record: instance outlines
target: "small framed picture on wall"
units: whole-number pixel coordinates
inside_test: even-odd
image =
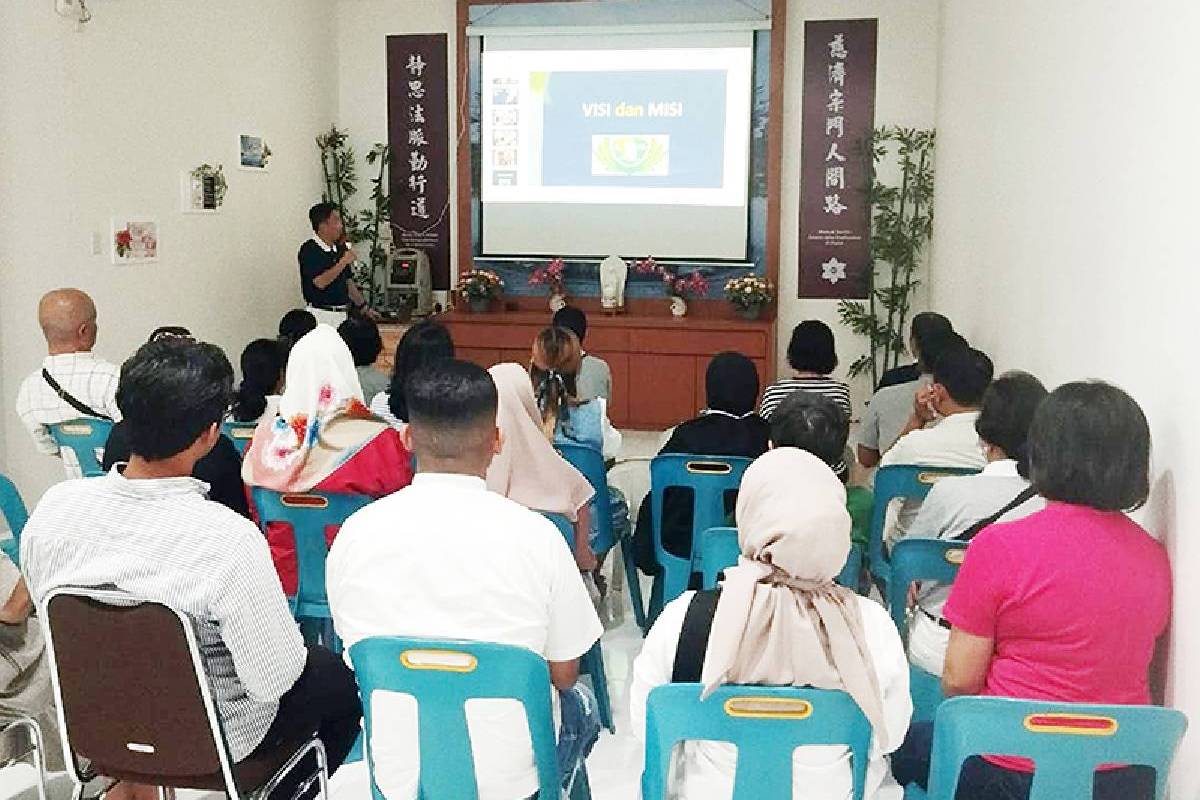
[[[272,152],[264,137],[260,135],[243,133],[238,135],[238,163],[239,169],[255,172],[266,172],[269,168]]]
[[[157,221],[149,216],[112,216],[110,238],[112,264],[145,263],[157,261],[159,252],[159,231]]]

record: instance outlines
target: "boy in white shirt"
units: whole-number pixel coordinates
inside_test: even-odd
[[[548,660],[552,686],[562,692],[577,690],[578,658],[590,649],[603,630],[563,535],[546,518],[486,489],[484,475],[501,442],[496,424],[497,390],[487,371],[462,361],[444,360],[423,368],[411,377],[405,390],[411,421],[403,437],[417,459],[418,474],[408,487],[357,512],[342,527],[327,560],[327,588],[337,631],[348,647],[371,636],[406,636],[484,641],[526,647]],[[515,701],[496,700],[473,703],[468,709],[480,799],[518,800],[538,792],[538,782],[523,710]],[[411,697],[384,694],[373,699],[376,728],[371,744],[378,787],[391,800],[416,797],[419,777],[419,745],[416,739],[415,705]],[[584,701],[584,717],[569,720],[586,730],[573,760],[581,761],[598,733],[593,701]],[[567,698],[576,712],[575,696]]]

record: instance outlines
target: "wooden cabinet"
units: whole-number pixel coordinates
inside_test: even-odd
[[[608,413],[616,426],[638,430],[661,430],[696,415],[705,406],[705,372],[710,358],[718,352],[736,350],[752,358],[765,385],[774,378],[775,341],[773,321],[752,321],[654,316],[609,316],[590,314],[586,350],[608,362],[613,375],[613,399]],[[546,313],[527,311],[475,314],[453,311],[437,318],[451,330],[458,357],[488,367],[508,360],[528,366],[533,339],[550,322]],[[403,328],[399,326],[382,326],[385,344],[380,366],[389,366]]]

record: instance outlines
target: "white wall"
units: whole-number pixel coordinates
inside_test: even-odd
[[[1193,728],[1176,763],[1176,799],[1200,795],[1200,685],[1193,676],[1200,659],[1200,587],[1188,570],[1200,557],[1200,461],[1200,430],[1196,426],[1197,382],[1191,328],[1200,281],[1191,233],[1195,229],[1197,161],[1192,157],[1198,114],[1192,98],[1200,81],[1200,55],[1192,36],[1200,27],[1200,8],[1191,0],[1163,0],[1150,6],[1132,2],[1073,4],[1016,0],[1003,4],[982,0],[943,2],[936,225],[932,271],[933,306],[945,311],[1005,369],[1024,367],[1051,384],[1094,376],[1114,381],[1132,393],[1149,415],[1154,435],[1155,486],[1150,508],[1138,515],[1169,548],[1176,572],[1175,617],[1167,700],[1190,715]]]
[[[0,388],[4,393],[0,470],[11,473],[30,502],[63,474],[57,461],[37,454],[11,407],[20,379],[38,366],[45,352],[35,318],[38,296],[53,287],[78,286],[96,298],[100,317],[99,353],[119,363],[159,324],[181,324],[224,347],[235,364],[241,348],[254,336],[273,335],[280,314],[300,302],[294,252],[309,231],[305,211],[321,194],[314,135],[332,119],[335,82],[333,20],[323,0],[209,0],[202,4],[148,0],[93,3],[94,19],[82,32],[54,13],[51,1],[0,3],[0,320]],[[98,232],[107,246],[110,215],[153,214],[160,226],[161,258],[155,265],[111,267],[107,253],[92,256],[91,236]],[[230,186],[224,212],[214,216],[180,214],[180,172],[206,161],[224,163]],[[240,132],[262,132],[275,154],[268,175],[237,171],[235,137]]]
[[[866,339],[855,336],[838,321],[837,301],[796,299],[799,249],[800,163],[804,38],[804,24],[806,20],[829,19],[879,18],[875,125],[933,128],[937,101],[938,25],[939,9],[937,0],[791,0],[788,4],[784,118],[783,191],[781,218],[780,299],[778,321],[778,367],[780,375],[790,375],[785,353],[792,328],[802,320],[814,318],[823,320],[834,329],[841,366],[837,373],[845,379],[847,367],[866,351]],[[872,390],[869,376],[851,384],[856,413],[860,413]],[[922,288],[916,299],[915,311],[923,310],[925,293]]]

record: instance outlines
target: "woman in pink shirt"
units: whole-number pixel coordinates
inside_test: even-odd
[[[1029,434],[1031,483],[1048,502],[1046,509],[1014,522],[990,526],[974,538],[943,613],[952,626],[943,679],[945,695],[977,695],[1098,704],[1150,704],[1149,665],[1170,617],[1171,569],[1164,548],[1124,513],[1144,506],[1149,494],[1150,433],[1143,411],[1129,395],[1112,385],[1084,381],[1061,386],[1040,405]],[[1023,800],[1028,797],[1034,765],[1026,759],[990,755],[965,762],[956,797],[983,800]],[[1097,772],[1093,797],[1099,800],[1153,798],[1154,770],[1135,766]],[[933,725],[916,723],[892,764],[898,782],[926,784]]]

